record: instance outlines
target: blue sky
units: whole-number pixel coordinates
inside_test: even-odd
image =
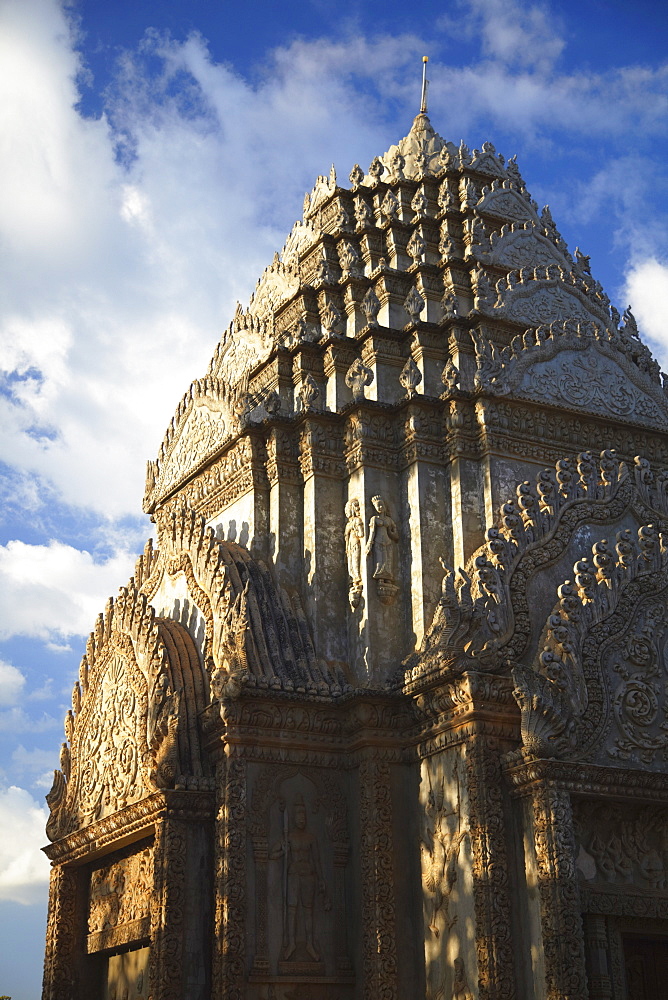
[[[300,214],[304,191],[334,162],[344,183],[355,161],[366,166],[406,133],[419,104],[421,56],[428,53],[432,125],[446,138],[475,147],[490,139],[507,158],[515,153],[532,196],[550,209],[566,241],[590,254],[593,272],[620,310],[630,303],[663,368],[668,368],[668,194],[668,18],[662,0],[531,3],[524,0],[464,0],[460,3],[326,2],[232,4],[226,0],[78,0],[0,0],[0,246],[4,265],[0,301],[0,719],[0,991],[22,1000],[39,996],[48,870],[37,849],[45,842],[43,801],[62,739],[62,724],[86,635],[108,596],[126,582],[151,526],[141,514],[145,460],[154,456],[176,403],[191,380],[203,373],[220,334]]]

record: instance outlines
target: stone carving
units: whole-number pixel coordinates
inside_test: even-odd
[[[385,170],[384,164],[380,158],[376,157],[370,165],[368,173],[369,175],[371,187],[377,187]]]
[[[494,309],[496,297],[484,270],[479,264],[471,274],[474,297],[474,310],[479,311],[489,312]]]
[[[412,287],[404,302],[404,307],[410,318],[410,323],[418,323],[420,315],[425,307],[425,301],[415,287]]]
[[[88,912],[88,951],[93,952],[107,947],[126,943],[134,939],[139,940],[147,935],[153,884],[153,851],[150,847],[95,870],[91,873]]]
[[[381,203],[380,208],[385,224],[389,224],[397,220],[399,208],[399,203],[397,197],[391,189],[388,189]]]
[[[668,887],[668,831],[666,811],[653,808],[625,808],[613,803],[593,803],[582,801],[574,806],[575,831],[580,845],[577,862],[578,871],[581,881],[599,880],[608,883],[642,886],[650,889],[665,891]]]
[[[358,251],[351,242],[346,241],[339,247],[338,254],[343,276],[360,276],[361,271]]]
[[[411,208],[415,214],[412,222],[414,224],[423,218],[427,216],[428,200],[424,192],[419,187],[411,201]]]
[[[460,955],[454,959],[454,965],[453,1000],[473,1000],[473,996],[469,988],[463,960]]]
[[[398,591],[394,566],[395,562],[395,547],[399,539],[399,534],[395,523],[390,515],[388,507],[382,496],[378,495],[371,499],[376,512],[369,520],[369,530],[365,550],[366,556],[373,556],[374,563],[373,576],[377,583],[377,592],[382,604],[390,604],[394,602]]]
[[[351,610],[355,610],[360,603],[362,591],[362,548],[365,534],[364,525],[360,512],[360,505],[358,499],[352,498],[346,505],[345,512],[347,520],[345,531],[345,539],[348,575],[350,580],[349,599]]]
[[[589,706],[588,684],[583,661],[583,642],[593,627],[613,614],[627,586],[636,579],[665,572],[668,565],[667,539],[650,524],[638,529],[637,542],[628,529],[619,532],[614,552],[604,541],[594,543],[591,562],[586,558],[576,561],[574,568],[574,584],[568,580],[558,588],[559,604],[547,621],[546,640],[537,671],[516,667],[513,675],[516,681],[516,696],[522,710],[522,732],[524,744],[539,756],[563,755],[577,747],[582,752],[582,736],[578,731]],[[617,673],[621,679],[612,698],[618,734],[608,752],[612,757],[641,760],[650,765],[659,752],[668,759],[668,739],[663,728],[666,712],[661,641],[666,612],[664,601],[649,604],[637,617],[634,628],[609,659],[609,674]],[[668,579],[661,577],[662,586],[668,585]]]
[[[364,398],[364,390],[366,386],[370,385],[373,380],[373,371],[358,358],[353,363],[348,370],[345,377],[346,386],[351,390],[354,402],[361,402]]]
[[[368,326],[378,326],[377,317],[381,307],[380,301],[374,291],[373,286],[370,286],[365,294],[361,304],[362,309],[366,317]]]
[[[298,390],[297,394],[302,412],[307,412],[315,409],[317,401],[320,395],[320,390],[315,380],[309,372],[304,378]]]
[[[360,805],[361,819],[366,833],[361,846],[363,956],[363,970],[366,995],[371,996],[375,994],[386,1000],[395,1000],[398,995],[396,973],[397,969],[395,907],[393,894],[387,892],[387,886],[392,885],[394,865],[392,829],[392,799],[390,785],[390,769],[387,762],[367,756],[360,762]]]
[[[446,291],[443,297],[442,301],[443,315],[444,319],[455,319],[459,314],[458,302],[457,297],[453,291]]]
[[[234,398],[227,387],[217,379],[209,377],[194,383],[177,408],[173,423],[163,442],[157,462],[150,464],[147,476],[145,506],[156,496],[162,496],[176,485],[229,438],[233,430],[235,421],[233,406]]]
[[[284,834],[282,842],[271,851],[271,858],[282,858],[284,867],[283,891],[284,895],[284,948],[283,957],[286,961],[294,957],[297,947],[297,929],[299,916],[303,925],[305,938],[303,944],[308,956],[316,963],[320,961],[320,956],[315,947],[314,938],[314,909],[317,894],[322,896],[325,909],[332,908],[323,877],[317,840],[308,829],[306,808],[302,799],[298,799],[294,804],[292,822],[290,823],[287,807],[283,809],[284,823]]]
[[[526,376],[519,389],[522,394],[536,398],[563,401],[568,404],[602,413],[633,417],[638,420],[665,423],[665,416],[660,411],[658,405],[629,382],[628,378],[614,363],[606,362],[598,352],[580,353],[565,351],[553,362],[537,363]]]
[[[460,374],[458,369],[449,357],[442,371],[441,381],[445,387],[445,392],[449,395],[455,392],[459,389]]]
[[[345,318],[341,311],[329,298],[320,309],[320,317],[324,335],[326,336],[340,336],[344,334],[345,330]]]
[[[416,229],[413,233],[407,245],[407,251],[415,264],[419,263],[423,260],[426,249],[426,242]]]
[[[356,191],[360,186],[364,179],[364,173],[360,168],[359,164],[355,164],[351,171],[349,178],[351,185],[351,190]]]
[[[430,786],[425,812],[425,829],[421,845],[423,884],[430,897],[431,903],[429,929],[438,938],[441,932],[439,921],[443,921],[445,934],[448,934],[457,917],[450,918],[448,911],[450,893],[458,877],[457,863],[460,849],[466,831],[453,832],[447,823],[448,817],[458,822],[459,816],[457,811],[447,809],[442,779],[436,790]]]
[[[355,207],[355,216],[357,227],[363,229],[373,225],[375,221],[373,211],[365,199],[361,196],[357,196],[354,203]]]
[[[399,378],[400,383],[405,390],[408,398],[412,398],[416,395],[417,387],[422,381],[422,374],[412,357],[408,359],[401,372]]]

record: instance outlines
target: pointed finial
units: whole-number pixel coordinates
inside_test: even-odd
[[[423,56],[423,64],[422,87],[421,104],[420,113],[427,113],[427,97],[428,81],[426,75],[428,56]]]

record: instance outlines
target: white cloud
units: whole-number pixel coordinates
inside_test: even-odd
[[[40,850],[47,842],[45,826],[48,817],[47,810],[39,805],[25,789],[13,785],[0,790],[0,829],[6,831],[0,839],[0,899],[28,904],[43,898],[44,886],[49,877],[49,862]]]
[[[17,668],[10,664],[0,660],[0,705],[14,705],[17,701],[22,691],[25,684],[25,677]]]
[[[54,750],[45,750],[38,748],[28,750],[21,744],[15,748],[12,754],[13,775],[19,780],[29,779],[32,787],[43,789],[48,792],[52,785],[54,769],[59,768],[59,754],[54,740]]]
[[[344,178],[356,159],[365,165],[397,136],[386,124],[389,114],[408,123],[419,99],[412,70],[425,45],[414,35],[370,39],[357,34],[330,40],[297,41],[270,54],[252,84],[211,58],[204,41],[195,34],[182,44],[151,34],[138,52],[127,54],[102,118],[82,118],[76,81],[82,67],[71,25],[56,0],[8,0],[0,7],[3,72],[0,88],[0,236],[7,249],[5,308],[0,313],[0,359],[11,379],[0,397],[0,458],[18,472],[53,485],[65,502],[115,517],[139,511],[146,458],[153,458],[175,405],[191,379],[203,374],[218,336],[282,241],[300,208],[303,192],[334,158]],[[481,56],[466,66],[431,65],[433,119],[446,121],[455,140],[483,119],[528,136],[561,128],[571,135],[613,135],[632,122],[635,133],[666,127],[668,68],[621,67],[608,74],[573,75],[558,72],[563,35],[545,5],[474,0],[456,23],[442,23],[455,40],[461,30],[480,40]],[[160,73],[145,71],[144,58],[160,64]]]
[[[18,634],[48,639],[54,636],[84,635],[91,631],[97,614],[104,609],[107,597],[116,593],[120,584],[130,578],[135,557],[126,551],[119,551],[103,562],[95,562],[90,553],[53,540],[47,545],[30,545],[18,540],[13,540],[0,547],[0,639]]]
[[[630,270],[627,276],[625,291],[628,300],[631,304],[641,332],[655,345],[658,359],[664,369],[668,371],[668,263],[652,258],[636,262]]]

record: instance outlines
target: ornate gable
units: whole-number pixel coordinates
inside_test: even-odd
[[[47,798],[51,813],[46,831],[53,841],[114,813],[160,789],[203,778],[196,714],[205,704],[205,688],[197,652],[187,632],[178,623],[157,618],[153,609],[132,584],[121,590],[116,601],[110,600],[90,637],[65,722],[66,742],[61,746],[61,770],[55,772],[53,786]]]

